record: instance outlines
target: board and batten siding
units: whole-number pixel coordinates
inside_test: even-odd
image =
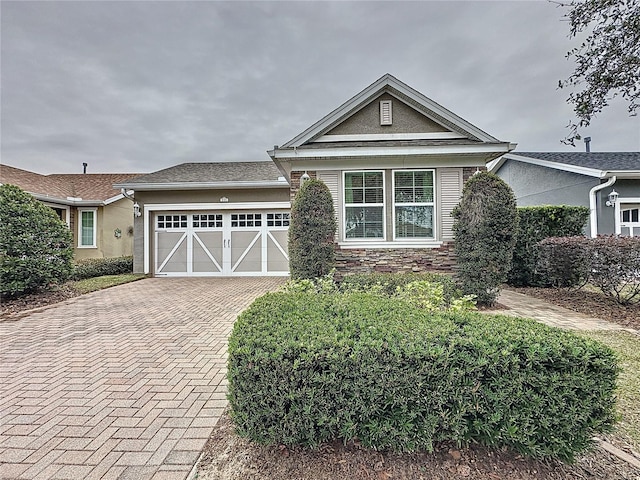
[[[463,173],[461,168],[442,168],[438,170],[440,181],[440,204],[441,236],[442,240],[453,240],[453,228],[454,218],[450,215],[454,208],[459,202],[461,198],[463,185]]]

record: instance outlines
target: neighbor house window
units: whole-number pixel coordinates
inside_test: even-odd
[[[385,217],[384,212],[384,172],[380,171],[344,172],[345,239],[383,239],[385,235],[384,221]]]
[[[78,233],[79,243],[79,247],[96,247],[96,237],[97,215],[97,211],[94,209],[90,210],[79,210],[79,229]]]
[[[415,239],[434,238],[434,170],[402,170],[393,172],[394,214],[394,239]]]

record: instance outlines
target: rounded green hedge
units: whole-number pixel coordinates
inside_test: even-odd
[[[237,433],[260,443],[313,446],[332,439],[359,439],[364,446],[401,451],[432,450],[435,442],[449,441],[510,447],[526,455],[570,460],[591,445],[593,434],[610,430],[614,420],[614,389],[618,369],[613,351],[600,344],[529,320],[478,314],[428,314],[399,300],[363,294],[302,294],[270,293],[256,300],[236,321],[229,343],[229,399]]]

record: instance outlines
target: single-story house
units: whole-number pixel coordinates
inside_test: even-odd
[[[18,186],[55,211],[60,218],[67,224],[73,234],[74,259],[128,256],[133,255],[133,201],[114,189],[113,184],[127,180],[140,174],[57,174],[43,175],[7,165],[0,165],[0,184],[9,184]]]
[[[566,205],[585,206],[590,208],[590,220],[586,233],[593,237],[599,234],[614,234],[632,236],[640,236],[640,152],[512,152],[488,164],[489,171],[494,172],[509,184],[514,191],[518,206],[556,205]]]
[[[498,140],[392,76],[386,74],[286,143],[269,151],[271,162],[207,163],[187,163],[119,183],[116,187],[133,191],[142,213],[137,219],[134,258],[134,271],[160,276],[286,275],[288,271],[287,234],[291,201],[300,186],[301,178],[318,178],[326,183],[333,197],[338,225],[336,240],[338,271],[403,271],[450,270],[453,264],[451,212],[460,199],[464,182],[477,171],[484,170],[487,163],[514,149],[514,144]]]

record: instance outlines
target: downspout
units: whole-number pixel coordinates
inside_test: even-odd
[[[590,213],[590,237],[594,239],[597,235],[597,222],[596,199],[596,193],[601,190],[612,185],[616,182],[616,176],[611,176],[608,181],[603,184],[597,185],[591,189],[589,193]]]

